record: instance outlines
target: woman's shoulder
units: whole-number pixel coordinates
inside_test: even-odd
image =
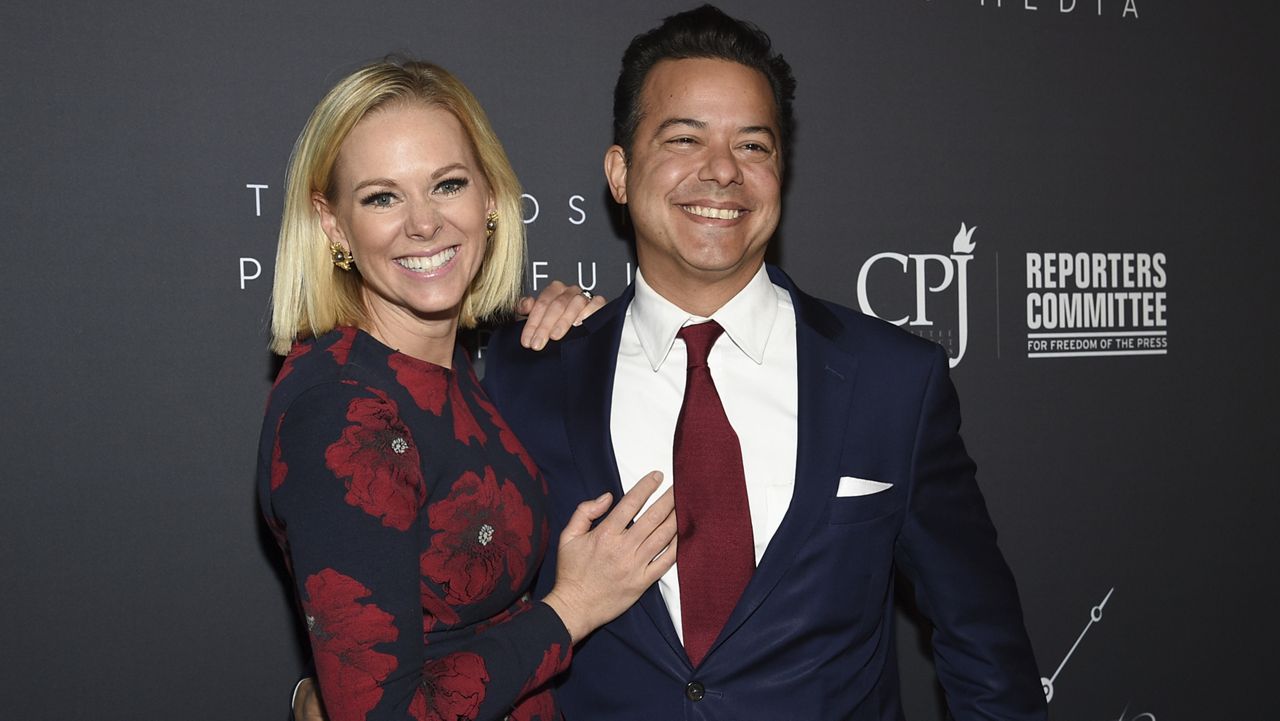
[[[360,332],[355,328],[341,327],[323,335],[296,343],[282,364],[273,386],[268,403],[267,415],[278,417],[301,401],[311,404],[347,400],[354,396],[376,396],[378,386],[382,385],[376,375],[367,372],[367,365],[353,362],[353,350],[359,343]]]
[[[323,335],[296,342],[282,364],[275,383],[277,387],[293,376],[322,377],[336,375],[347,365],[358,331],[350,327],[340,327]]]

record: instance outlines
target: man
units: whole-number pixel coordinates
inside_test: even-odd
[[[706,6],[671,17],[628,47],[615,94],[615,143],[605,155],[606,174],[614,199],[628,207],[639,269],[634,287],[539,354],[519,347],[514,329],[496,334],[487,354],[489,391],[550,481],[555,517],[563,524],[579,499],[623,491],[653,467],[675,481],[681,528],[676,567],[632,609],[581,644],[557,694],[567,719],[900,719],[901,714],[893,635],[893,574],[896,569],[912,579],[920,607],[934,622],[935,663],[955,719],[1043,719],[1047,714],[1014,585],[958,432],[959,412],[943,349],[885,323],[809,297],[762,259],[778,223],[794,80],[761,31]],[[690,453],[675,450],[687,385],[699,370],[686,367],[686,344],[677,331],[710,318],[724,328],[705,361],[738,444],[710,475],[738,478],[700,496],[711,521],[682,506],[681,485],[703,482],[681,471]],[[748,578],[720,568],[732,565],[747,525]],[[730,595],[726,609],[707,611],[699,594]],[[688,521],[717,529],[711,538],[687,539]],[[541,575],[552,580],[554,558]]]
[[[893,573],[905,572],[916,588],[918,604],[934,624],[935,663],[955,719],[1045,719],[1046,711],[1016,592],[959,434],[959,412],[943,349],[882,322],[808,296],[762,258],[780,218],[783,162],[790,138],[793,78],[761,31],[707,6],[671,17],[631,42],[615,92],[614,140],[604,162],[611,193],[630,210],[639,269],[634,286],[544,351],[526,350],[512,327],[496,333],[488,348],[486,384],[492,397],[549,480],[553,521],[562,526],[580,500],[611,491],[616,498],[652,468],[675,480],[679,535],[676,566],[629,611],[579,644],[571,667],[559,680],[557,698],[568,721],[702,719],[732,721],[902,718],[893,633]],[[540,574],[543,594],[555,578],[553,554]],[[541,349],[546,333],[536,328],[523,342]]]

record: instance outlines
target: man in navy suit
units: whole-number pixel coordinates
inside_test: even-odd
[[[893,624],[894,573],[905,573],[932,624],[935,665],[955,719],[1044,719],[1046,710],[1016,591],[959,433],[960,414],[943,349],[875,319],[806,295],[763,257],[780,218],[784,155],[790,138],[794,82],[789,68],[758,29],[707,6],[668,18],[660,27],[632,40],[615,93],[614,141],[604,160],[611,193],[630,212],[639,269],[634,286],[560,341],[539,352],[522,348],[515,328],[495,334],[487,355],[489,392],[549,480],[554,520],[563,525],[578,502],[611,490],[615,498],[655,467],[680,486],[687,457],[673,450],[688,378],[706,366],[736,440],[724,490],[712,490],[711,514],[742,512],[735,524],[699,540],[701,558],[747,553],[746,577],[702,562],[692,571],[693,544],[681,529],[676,568],[626,613],[581,643],[571,668],[561,679],[557,696],[568,721],[623,719],[816,719],[901,719]],[[693,361],[682,329],[710,320],[720,325],[706,360]],[[710,593],[724,608],[708,632],[704,603]],[[549,557],[542,579],[554,578],[554,557]]]

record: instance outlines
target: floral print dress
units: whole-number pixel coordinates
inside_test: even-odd
[[[569,665],[571,639],[557,615],[545,604],[529,601],[527,592],[548,543],[544,479],[484,393],[460,349],[450,370],[394,351],[360,330],[344,328],[296,346],[282,367],[270,397],[259,451],[258,488],[262,511],[285,555],[308,631],[321,691],[330,721],[398,719],[550,721],[559,717],[546,682]]]

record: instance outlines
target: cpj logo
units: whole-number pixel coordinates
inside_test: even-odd
[[[976,226],[969,227],[962,223],[952,242],[951,254],[881,252],[872,256],[863,263],[858,275],[857,289],[860,308],[863,313],[903,326],[917,335],[940,343],[948,352],[950,366],[954,368],[960,363],[966,351],[968,338],[968,302],[967,265],[973,260],[976,244],[972,239]],[[877,301],[873,307],[869,288],[875,284]]]

